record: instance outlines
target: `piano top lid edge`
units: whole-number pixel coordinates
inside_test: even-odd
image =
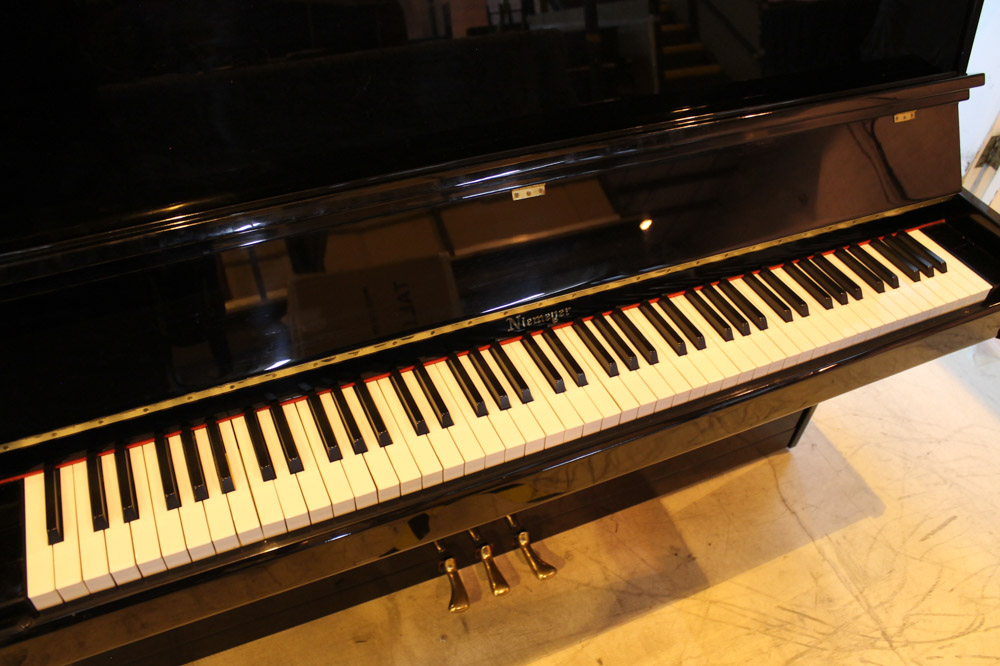
[[[914,109],[967,99],[969,88],[984,85],[984,75],[940,75],[904,82],[894,82],[843,93],[831,93],[732,110],[714,111],[692,108],[692,113],[655,123],[535,146],[528,150],[512,150],[229,205],[219,198],[181,202],[130,216],[106,220],[102,231],[40,242],[0,245],[0,289],[135,257],[153,257],[166,264],[170,258],[203,254],[206,242],[217,248],[240,247],[321,228],[352,224],[385,214],[430,208],[512,190],[528,184],[559,182],[601,167],[622,167],[667,157],[682,144],[687,152],[725,137],[750,137],[764,129],[784,124],[796,132],[838,122],[846,113],[885,115],[887,105],[903,105]]]

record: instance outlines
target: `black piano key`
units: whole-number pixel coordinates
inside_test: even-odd
[[[480,417],[485,417],[488,413],[486,405],[482,396],[473,382],[457,354],[453,352],[448,355],[446,361],[447,365],[475,414]]]
[[[737,330],[744,336],[750,335],[749,322],[711,285],[706,285],[702,288],[701,292],[732,325]]]
[[[894,248],[890,247],[877,238],[869,242],[869,246],[913,282],[920,281],[920,273],[918,267],[897,252]]]
[[[848,252],[883,281],[894,289],[899,287],[898,277],[893,271],[883,264],[872,254],[859,245],[852,245],[848,248]]]
[[[189,426],[181,429],[180,435],[182,444],[183,455],[188,473],[195,501],[202,501],[208,498],[208,489],[206,484],[203,470],[192,430]]]
[[[549,384],[555,393],[561,393],[566,390],[564,380],[538,345],[531,334],[527,334],[522,337],[522,343],[531,358],[541,373],[546,382]]]
[[[722,280],[718,285],[719,290],[723,292],[728,298],[758,330],[764,330],[768,328],[768,321],[762,312],[748,299],[728,280]]]
[[[833,280],[848,294],[857,301],[863,299],[863,293],[859,285],[855,282],[845,273],[832,263],[826,256],[820,254],[813,257],[812,262]]]
[[[706,340],[704,336],[682,311],[674,305],[670,297],[665,294],[659,298],[658,303],[665,313],[697,350],[702,350],[706,348]]]
[[[315,391],[310,389],[306,393],[307,404],[317,426],[323,446],[326,452],[329,461],[333,462],[344,459],[341,451],[328,419],[320,398]]]
[[[867,284],[874,290],[879,293],[883,293],[885,290],[884,282],[873,272],[866,267],[844,248],[838,248],[834,253],[837,258],[843,263],[859,278]]]
[[[481,351],[477,348],[473,348],[469,353],[469,359],[487,390],[500,410],[505,410],[511,408],[510,400],[506,390],[482,355]]]
[[[360,430],[340,386],[335,384],[330,389],[332,397],[349,438],[349,442],[354,452],[359,455],[367,452],[367,447],[364,441]]]
[[[139,511],[135,485],[130,455],[126,447],[120,444],[115,447],[114,454],[123,519],[126,523],[139,519]]]
[[[429,430],[424,418],[417,405],[403,377],[397,369],[393,369],[390,373],[390,382],[416,434],[419,436],[428,434]]]
[[[385,425],[384,421],[375,404],[366,381],[359,381],[355,383],[355,389],[359,397],[363,410],[374,433],[379,446],[384,447],[392,444],[392,439]]]
[[[575,320],[572,325],[573,328],[579,335],[584,344],[593,355],[602,369],[611,377],[619,375],[618,364],[589,328],[583,320]]]
[[[804,299],[769,269],[761,269],[760,274],[761,278],[794,310],[802,316],[809,316],[809,311],[808,305]]]
[[[59,469],[52,465],[45,465],[43,473],[44,477],[45,499],[46,527],[49,546],[64,541],[61,490],[61,477]]]
[[[278,437],[279,443],[288,468],[289,472],[293,474],[303,471],[303,464],[284,412],[282,405],[277,401],[271,401],[269,407]]]
[[[612,312],[611,317],[629,340],[643,357],[651,365],[658,363],[658,354],[656,350],[628,316],[617,307]]]
[[[806,258],[799,261],[796,265],[813,280],[822,291],[842,305],[846,305],[848,301],[848,297],[846,291],[828,275],[817,266],[810,259]]]
[[[413,369],[413,373],[431,408],[435,416],[442,428],[451,427],[454,422],[452,417],[449,412],[447,407],[422,364],[416,363]]]
[[[660,315],[649,302],[644,302],[639,305],[639,310],[666,342],[671,349],[679,356],[687,354],[686,344],[684,340]]]
[[[107,529],[109,525],[103,471],[99,456],[96,452],[91,451],[87,453],[86,462],[90,507],[94,532]]]
[[[895,250],[901,256],[908,260],[912,265],[916,266],[920,273],[929,278],[933,277],[934,273],[934,269],[930,262],[918,254],[914,252],[896,236],[888,235],[881,240],[887,245]]]
[[[247,409],[245,416],[245,421],[247,426],[255,456],[263,481],[271,481],[276,479],[276,475],[273,464],[257,419],[256,411],[253,409]]]
[[[218,422],[215,420],[209,420],[207,427],[210,445],[216,474],[219,480],[221,488],[223,493],[228,493],[235,490],[234,484],[224,443]]]
[[[782,270],[819,304],[826,309],[832,309],[833,305],[833,299],[795,264],[790,263],[783,266]]]
[[[896,234],[897,238],[911,249],[911,251],[921,256],[931,264],[939,273],[947,273],[947,264],[942,258],[905,231],[901,231]]]
[[[595,315],[592,319],[595,327],[607,343],[626,367],[631,370],[638,370],[638,358],[635,353],[614,329],[605,319],[603,315]]]
[[[710,326],[726,341],[732,341],[734,338],[732,329],[726,321],[694,290],[687,290],[684,295],[688,302],[692,304]]]
[[[530,403],[533,399],[529,388],[499,342],[493,342],[490,346],[490,352],[496,362],[500,368],[505,377],[517,393],[522,403]]]
[[[767,286],[754,274],[748,273],[742,277],[745,284],[749,287],[785,322],[791,322],[793,318],[791,304],[784,301]],[[805,309],[805,314],[808,314],[807,306],[803,302],[802,304]]]
[[[154,447],[166,504],[168,510],[180,508],[180,497],[172,458],[166,436],[162,433],[156,433],[154,440]]]
[[[585,386],[589,383],[584,371],[577,361],[565,346],[562,341],[553,329],[548,328],[543,330],[542,334],[552,351],[566,370],[574,380],[577,386]]]

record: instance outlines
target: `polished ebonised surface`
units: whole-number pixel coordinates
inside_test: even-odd
[[[0,444],[187,394],[360,346],[475,317],[506,312],[532,317],[531,303],[654,271],[952,195],[960,189],[956,105],[976,79],[957,79],[774,108],[726,120],[705,120],[552,153],[546,153],[257,209],[248,209],[32,250],[1,264],[0,301],[9,320],[32,324],[0,329],[0,343],[18,353],[9,357],[0,400],[21,417],[0,423]],[[545,181],[545,196],[514,201],[510,188]],[[45,399],[22,389],[45,377]],[[896,124],[893,112],[918,110],[914,120]],[[92,391],[94,377],[101,377],[102,391]]]
[[[16,165],[0,239],[0,253],[261,198],[486,155],[690,117],[964,72],[981,2],[977,0],[676,1],[672,2],[573,0],[516,0],[506,3],[466,0],[371,0],[244,3],[226,0],[206,6],[157,0],[150,2],[44,2],[23,4],[3,39],[20,57],[9,59],[9,160]]]
[[[850,0],[762,2],[679,1],[654,11],[644,2],[531,4],[419,3],[366,0],[351,3],[256,3],[252,11],[225,2],[195,11],[173,3],[78,3],[57,14],[38,4],[21,26],[37,55],[17,78],[15,159],[21,166],[0,240],[0,308],[13,326],[0,327],[0,342],[7,351],[0,401],[17,418],[0,421],[0,458],[4,477],[161,428],[252,404],[268,394],[287,398],[321,374],[345,381],[567,319],[900,229],[946,219],[928,233],[995,285],[1000,283],[1000,226],[959,195],[957,105],[981,79],[963,74],[980,2]],[[1000,315],[996,288],[987,301],[575,442],[35,614],[23,592],[19,483],[0,484],[0,534],[0,633],[7,654],[88,655],[157,636],[271,597],[511,514],[524,512],[753,428],[786,420],[831,396],[996,334]],[[18,440],[262,375],[396,338],[405,344],[45,442]],[[545,183],[546,195],[515,201],[512,189]],[[672,59],[693,50],[700,60]]]

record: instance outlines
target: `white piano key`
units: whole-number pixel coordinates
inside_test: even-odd
[[[378,500],[378,493],[367,464],[362,456],[355,453],[330,391],[324,391],[318,394],[325,416],[337,442],[342,458],[339,462],[343,470],[355,502],[356,509],[361,509],[376,504]]]
[[[331,428],[338,443],[342,456],[341,464],[353,493],[357,509],[362,509],[375,504],[379,501],[378,490],[364,458],[360,455],[355,453],[350,443],[349,437],[330,392],[325,390],[319,396]]]
[[[351,487],[343,468],[341,460],[330,461],[323,443],[319,430],[307,401],[301,400],[295,403],[299,417],[309,442],[313,459],[316,463],[331,501],[334,515],[339,517],[356,509],[355,500]]]
[[[598,430],[605,430],[617,426],[621,421],[622,410],[611,396],[598,373],[606,374],[589,362],[587,357],[567,337],[567,330],[571,325],[565,325],[554,329],[554,332],[568,352],[572,355],[586,375],[588,382],[585,386],[576,388],[586,395],[596,413],[595,417],[599,419]],[[547,350],[551,352],[551,344]]]
[[[376,486],[378,495],[378,501],[382,502],[399,497],[400,493],[399,481],[383,448],[379,445],[374,432],[369,424],[360,401],[353,386],[342,390],[368,450],[362,456],[367,465],[372,478]]]
[[[161,554],[146,469],[144,456],[140,445],[132,445],[125,450],[130,459],[139,517],[129,523],[131,532],[136,563],[144,577],[165,571],[167,567]]]
[[[374,382],[390,413],[419,471],[421,488],[426,488],[441,483],[443,479],[441,463],[438,459],[430,442],[425,435],[417,435],[395,391],[389,378],[381,378]]]
[[[168,510],[162,485],[154,442],[148,442],[141,446],[146,473],[147,482],[150,490],[150,502],[156,526],[157,540],[161,555],[167,568],[174,568],[190,563],[191,559],[187,549],[178,510]]]
[[[619,372],[618,378],[633,397],[638,405],[637,418],[646,416],[654,412],[660,399],[657,397],[642,378],[642,372],[630,370],[620,358],[619,359],[604,336],[596,326],[591,318],[584,322],[594,336],[617,360]]]
[[[375,406],[384,422],[392,443],[382,448],[387,455],[399,482],[400,494],[405,495],[419,490],[422,486],[422,475],[411,452],[407,442],[391,408],[382,393],[378,380],[368,380],[368,388]]]
[[[555,329],[556,335],[560,337],[568,349],[575,352],[575,356],[584,368],[588,376],[594,378],[594,382],[600,384],[619,409],[619,423],[635,420],[638,416],[639,404],[623,382],[620,374],[612,377],[602,369],[573,326],[573,325]]]
[[[248,479],[245,470],[231,421],[227,419],[218,424],[233,483],[233,490],[225,494],[238,540],[243,546],[263,540],[264,535]]]
[[[631,371],[620,365],[620,372],[627,373],[626,377],[638,377],[655,399],[653,411],[661,411],[672,406],[679,387],[674,387],[662,376],[654,365],[649,364],[645,357],[635,349],[619,325],[610,317],[603,318],[608,326],[613,329],[632,350],[636,354],[638,366],[637,370]],[[588,324],[593,324],[591,320]]]
[[[244,416],[241,415],[229,420],[237,445],[238,450],[251,492],[264,538],[268,538],[288,531],[288,530],[273,481],[265,481],[262,476],[253,449],[251,437]]]
[[[549,448],[562,444],[565,440],[565,428],[548,401],[535,392],[534,388],[535,382],[524,376],[519,360],[515,360],[512,355],[512,350],[520,342],[516,339],[501,342],[504,352],[517,369],[523,380],[528,387],[531,394],[532,400],[526,404],[535,421],[544,434],[544,447]],[[500,367],[490,355],[494,363],[493,367]]]
[[[471,473],[473,469],[465,470],[465,461],[447,430],[441,427],[416,379],[410,369],[400,373],[404,380],[419,410],[424,417],[429,431],[427,435],[423,435],[431,444],[442,467],[443,480],[448,481],[459,477],[466,473]]]
[[[535,401],[547,403],[561,425],[563,436],[563,443],[577,439],[583,435],[583,421],[575,411],[564,394],[556,394],[552,387],[544,378],[541,372],[520,341],[505,345],[504,349],[524,380],[529,386]]]
[[[761,332],[766,334],[783,357],[782,369],[803,363],[810,359],[815,349],[814,345],[795,329],[794,323],[786,322],[771,310],[763,300],[740,278],[730,280],[730,284],[768,318],[768,328]]]
[[[706,339],[715,341],[715,348],[735,365],[740,372],[737,383],[749,381],[758,375],[758,362],[750,358],[747,354],[743,344],[743,336],[735,329],[733,340],[724,340],[702,316],[701,321],[704,325],[702,332],[706,335]],[[701,293],[700,295],[712,309],[718,311],[712,303]],[[693,313],[697,311],[692,307]]]
[[[55,587],[61,598],[66,602],[88,595],[88,590],[83,581],[77,524],[76,498],[72,465],[67,465],[56,470],[60,475],[63,529],[63,540],[52,546]]]
[[[203,559],[216,554],[202,503],[195,500],[182,445],[180,433],[168,436],[167,441],[174,467],[181,506],[174,510],[179,513],[188,552],[193,560]],[[109,473],[105,467],[105,482]],[[109,556],[110,554],[110,538],[109,540]]]
[[[82,580],[88,591],[94,593],[114,586],[114,581],[109,572],[106,547],[103,530],[94,531],[92,514],[90,504],[88,478],[86,461],[80,461],[72,464],[76,511],[76,524],[79,544]]]
[[[899,315],[891,313],[881,299],[873,296],[874,292],[870,288],[866,290],[867,285],[862,279],[853,280],[861,290],[862,299],[858,300],[853,299],[849,300],[848,308],[857,311],[858,315],[872,324],[873,337],[883,335],[897,328]],[[853,279],[851,270],[837,257],[831,252],[824,257],[834,267]]]
[[[285,521],[289,531],[310,525],[308,511],[297,481],[289,471],[280,443],[269,408],[260,408],[247,418],[257,418],[275,473],[275,479],[271,481],[274,485]]]
[[[638,405],[637,419],[653,413],[656,409],[659,398],[651,391],[639,372],[630,370],[615,354],[601,332],[591,318],[584,323],[598,341],[614,355],[618,363],[619,374],[618,378],[633,397]]]
[[[822,356],[835,350],[840,343],[839,339],[824,329],[822,320],[816,319],[814,314],[818,307],[814,301],[809,309],[809,315],[804,317],[800,315],[796,309],[792,307],[793,316],[792,329],[802,334],[803,338],[812,343],[814,350],[813,358]],[[800,294],[801,288],[790,278],[784,272],[770,271],[771,276],[779,282],[784,284],[796,294]],[[772,293],[777,293],[766,280],[760,279]],[[780,294],[776,295],[784,301]]]
[[[443,362],[424,364],[430,378],[448,409],[454,424],[448,428],[448,432],[465,461],[465,473],[469,474],[503,462],[503,447],[494,430],[493,436],[483,438],[489,450],[484,450],[470,424],[464,409],[469,404],[454,381],[451,372]],[[459,402],[452,391],[453,387],[464,402]],[[486,424],[492,431],[493,427],[487,420]]]
[[[467,354],[460,356],[459,358],[476,388],[485,398],[489,412],[485,418],[489,420],[504,449],[503,460],[508,461],[524,456],[526,440],[524,436],[517,427],[510,414],[511,409],[501,410],[486,389],[485,385]],[[513,408],[514,401],[519,401],[516,395],[508,394],[507,394]]]
[[[209,497],[201,502],[203,506],[212,542],[217,554],[234,549],[240,545],[230,510],[228,501],[222,491],[221,485],[217,472],[206,427],[199,427],[193,430],[197,451],[201,462]]]
[[[687,353],[678,356],[651,323],[639,307],[622,310],[625,314],[656,349],[660,362],[654,366],[672,386],[678,386],[674,403],[679,404],[704,396],[709,383],[692,363],[690,358],[692,345],[685,345]]]
[[[136,565],[129,523],[124,522],[117,476],[113,452],[108,452],[98,457],[102,467],[108,511],[108,528],[104,530],[109,564],[109,571],[116,583],[120,585],[141,578],[141,573]]]
[[[38,611],[64,602],[56,589],[53,550],[48,542],[45,505],[44,475],[40,472],[29,475],[23,479],[24,495],[25,556],[26,564],[26,586],[27,596]]]
[[[293,475],[298,483],[309,514],[310,522],[314,524],[333,518],[334,514],[331,500],[312,454],[312,450],[294,402],[288,402],[280,405],[300,458],[303,469],[299,472]]]
[[[962,306],[966,306],[983,301],[992,289],[992,285],[935,241],[922,230],[909,232],[916,240],[930,250],[936,253],[946,264],[948,270],[945,276],[951,275],[950,279],[953,283],[963,286],[967,297]]]
[[[706,341],[706,347],[699,353],[705,358],[723,375],[722,389],[726,389],[748,380],[752,377],[752,371],[747,371],[738,367],[722,348],[725,341],[716,333],[712,327],[690,303],[682,296],[670,298],[674,306],[678,308],[704,336]]]
[[[713,361],[710,354],[705,354],[704,350],[700,350],[688,339],[684,336],[682,331],[670,317],[660,302],[658,298],[653,305],[654,310],[686,340],[687,355],[670,359],[675,362],[675,364],[685,375],[693,388],[693,399],[722,390],[726,378]],[[699,376],[704,380],[704,390],[697,388],[700,383]]]
[[[545,445],[546,434],[542,429],[529,407],[530,403],[524,403],[505,376],[491,353],[487,351],[483,353],[483,358],[506,391],[510,401],[511,408],[502,412],[508,415],[511,421],[518,431],[523,442],[523,454],[528,455],[544,449]],[[502,432],[498,427],[498,431],[503,436]]]
[[[588,372],[584,371],[588,378],[588,384],[582,387],[578,386],[575,380],[563,366],[546,339],[544,335],[536,334],[534,340],[543,353],[549,359],[550,363],[560,371],[564,378],[565,394],[572,406],[583,422],[583,436],[595,433],[601,430],[604,419],[604,415],[599,411],[589,396],[586,390],[590,380]]]

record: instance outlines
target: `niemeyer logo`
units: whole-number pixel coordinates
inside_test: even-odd
[[[522,331],[529,327],[541,325],[553,325],[562,320],[570,318],[571,314],[571,307],[565,307],[560,309],[550,311],[536,315],[517,315],[506,318],[507,328],[508,332]]]

